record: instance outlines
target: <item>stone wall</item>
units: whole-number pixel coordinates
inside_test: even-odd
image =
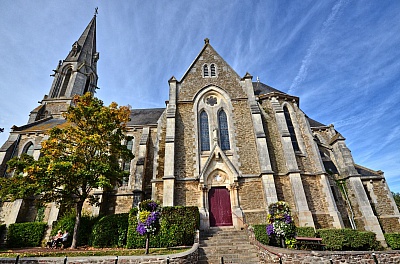
[[[267,205],[264,198],[263,191],[262,183],[260,178],[255,178],[245,179],[241,178],[239,184],[239,191],[238,189],[239,197],[239,203],[242,210],[248,210],[265,209]]]
[[[198,185],[198,181],[176,181],[175,184],[175,197],[174,205],[179,206],[200,206],[199,201],[200,196],[201,194],[201,190],[199,190]]]
[[[271,163],[272,168],[275,173],[287,173],[286,161],[285,161],[281,139],[281,135],[278,129],[275,117],[275,115],[270,102],[265,99],[262,103],[261,111],[262,115],[263,124],[267,139],[268,149],[270,157]]]
[[[173,264],[193,263],[197,263],[198,259],[198,250],[199,244],[195,243],[190,250],[182,253],[174,254],[168,256],[164,255],[146,256],[119,256],[117,261],[115,256],[81,257],[50,257],[24,258],[20,258],[18,264],[35,264],[39,263],[44,264],[58,264],[62,263],[75,264],[114,264],[118,263],[131,264],[139,264],[146,263],[163,264],[167,263],[167,259],[168,258],[168,263]],[[0,258],[0,263],[7,264],[12,264],[16,263],[15,258]],[[65,253],[68,255],[68,252]]]
[[[292,209],[291,212],[293,216],[296,225],[298,225],[297,214],[295,210],[296,207],[295,204],[294,198],[292,192],[290,181],[288,176],[284,175],[285,176],[274,176],[274,179],[277,193],[278,201],[284,201],[290,205],[288,206]]]
[[[240,167],[239,165],[240,171],[244,174],[260,174],[260,168],[257,149],[256,148],[256,142],[252,120],[250,110],[247,101],[232,101],[235,128],[236,128],[234,141],[236,141],[236,146],[238,150],[239,161]]]
[[[212,84],[213,85],[220,87],[226,91],[232,99],[235,98],[246,98],[247,95],[240,84],[240,78],[237,74],[216,52],[211,46],[207,46],[204,50],[201,55],[194,63],[189,71],[184,77],[179,87],[178,100],[181,101],[191,101],[197,92],[202,88]],[[216,77],[203,78],[202,71],[202,67],[206,62],[209,66],[212,62],[215,64],[217,73]]]
[[[380,252],[360,251],[312,251],[294,250],[282,249],[258,244],[260,263],[283,263],[287,264],[310,263],[328,264],[332,263],[339,264],[353,264],[360,263],[358,264],[377,263],[400,263],[400,251],[384,251]],[[374,262],[374,254],[376,259],[378,262]]]
[[[193,104],[189,103],[185,104],[180,103],[182,104],[178,104],[176,114],[175,151],[175,176],[178,178],[190,178],[194,177],[194,157],[195,141],[194,134],[195,129],[194,124],[193,108]]]

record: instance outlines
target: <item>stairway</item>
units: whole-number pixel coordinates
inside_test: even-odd
[[[223,258],[223,263],[229,263],[258,264],[259,260],[256,248],[250,244],[248,236],[245,231],[236,229],[229,227],[231,228],[212,228],[207,231],[202,231],[200,234],[200,243],[198,264],[218,264],[222,263],[221,258]]]

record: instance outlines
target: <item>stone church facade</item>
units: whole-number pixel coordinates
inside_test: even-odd
[[[111,191],[95,190],[102,203],[100,207],[86,205],[85,210],[95,215],[127,212],[145,198],[159,200],[165,206],[196,206],[200,209],[201,229],[207,229],[213,226],[232,226],[240,228],[247,224],[265,223],[269,204],[279,201],[286,201],[290,206],[297,225],[319,228],[353,228],[374,231],[379,241],[384,241],[383,233],[400,231],[400,215],[382,172],[369,169],[355,164],[343,136],[331,125],[324,125],[308,117],[299,107],[299,98],[285,93],[253,79],[248,72],[242,78],[223,60],[206,39],[203,47],[180,81],[172,76],[169,81],[169,97],[165,108],[149,109],[132,109],[127,135],[132,136],[132,141],[125,142],[135,155],[133,160],[122,165],[131,175]],[[96,91],[98,78],[96,66],[100,55],[96,49],[96,17],[94,17],[64,60],[60,62],[54,72],[54,81],[49,92],[32,112],[26,125],[13,127],[9,137],[0,149],[0,177],[9,177],[6,162],[12,157],[27,153],[36,158],[40,156],[41,143],[46,139],[46,132],[54,126],[62,126],[65,122],[61,115],[70,106],[73,95]],[[37,213],[33,200],[23,199],[14,202],[2,201],[0,211],[0,222],[8,224],[35,220]],[[44,220],[51,224],[59,216],[59,208],[54,204],[48,204],[44,210]]]

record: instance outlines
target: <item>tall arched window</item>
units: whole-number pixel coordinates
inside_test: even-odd
[[[29,142],[25,147],[23,153],[24,153],[30,156],[33,156],[34,148],[34,146],[32,142]]]
[[[204,111],[202,111],[200,115],[200,137],[201,151],[209,151],[210,149],[209,131],[208,116],[206,112]]]
[[[228,150],[230,149],[229,134],[227,119],[226,112],[225,114],[224,110],[221,110],[218,114],[218,120],[220,139],[220,145],[222,150]]]
[[[210,69],[211,73],[211,77],[215,77],[216,76],[216,72],[215,65],[213,64],[211,64]]]
[[[124,162],[124,168],[123,168],[125,172],[130,173],[131,161],[129,160]],[[126,146],[128,150],[132,151],[133,145],[133,140],[131,139],[127,141]],[[128,184],[129,178],[129,174],[128,176],[124,176],[122,180],[122,186],[127,186]]]
[[[289,131],[292,144],[294,151],[300,151],[297,139],[295,132],[295,131],[291,118],[290,114],[286,105],[285,107],[284,105],[283,109],[286,121],[287,126]]]
[[[60,94],[59,96],[65,96],[65,94],[68,84],[69,83],[72,71],[72,70],[73,69],[69,68],[66,73]]]
[[[89,90],[90,81],[90,77],[88,76],[86,80],[85,88],[84,89],[83,94],[87,93]]]
[[[206,63],[203,67],[203,75],[204,77],[208,77],[209,75],[208,69],[208,65]]]

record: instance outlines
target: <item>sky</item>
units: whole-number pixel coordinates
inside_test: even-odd
[[[50,76],[60,60],[64,59],[93,16],[94,10],[98,6],[97,25],[97,49],[100,53],[98,64],[99,88],[96,95],[107,104],[114,101],[121,105],[129,105],[135,108],[152,108],[165,107],[165,102],[168,98],[168,81],[172,75],[180,79],[203,47],[205,38],[209,38],[212,46],[241,77],[248,72],[260,81],[286,93],[300,97],[300,108],[310,117],[326,125],[332,124],[343,135],[356,163],[375,170],[383,170],[391,191],[400,192],[400,73],[400,1],[354,1],[344,0],[322,1],[246,0],[194,1],[84,0],[55,1],[51,0],[1,0],[0,8],[0,128],[5,128],[5,132],[0,134],[0,145],[4,143],[12,126],[26,124],[30,113],[49,91],[53,80]]]

